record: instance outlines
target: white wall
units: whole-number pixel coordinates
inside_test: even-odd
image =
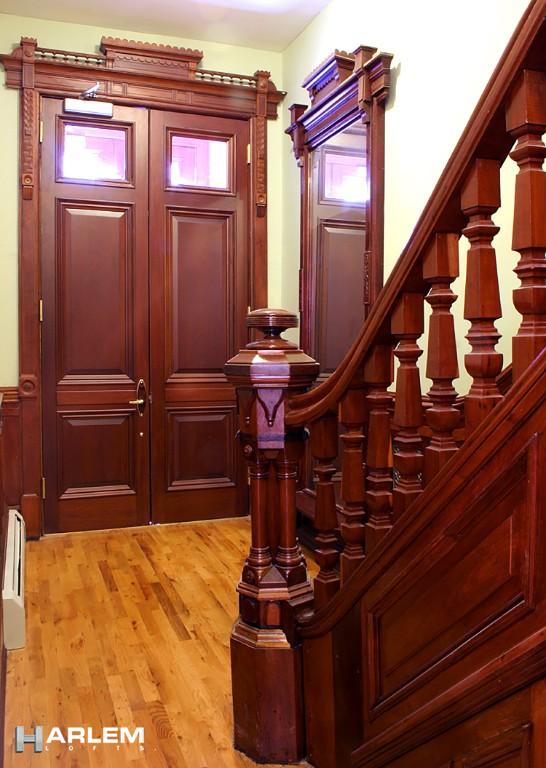
[[[362,0],[332,0],[326,8],[283,53],[285,125],[289,123],[288,108],[293,102],[308,103],[306,91],[300,87],[305,76],[336,48],[351,51],[361,44],[374,46],[393,54],[394,86],[386,116],[385,260],[387,274],[398,257],[495,66],[527,5],[527,0],[459,0],[452,2],[433,0],[391,0],[387,3],[373,3]],[[283,305],[297,311],[297,286],[299,209],[294,203],[298,196],[299,177],[289,142],[285,141],[283,152],[284,181],[283,242]],[[509,246],[511,222],[503,219],[504,238],[498,244],[503,302],[507,315],[498,325],[502,332],[511,334],[516,321],[515,312],[510,313],[512,288],[517,282],[511,272],[516,260]],[[455,306],[459,338],[467,325],[462,319],[462,303],[460,299]],[[512,183],[510,172],[505,170],[505,198]],[[510,344],[499,345],[509,360]],[[462,293],[460,280],[455,289]]]
[[[201,49],[205,52],[202,67],[243,74],[252,74],[258,69],[270,71],[277,88],[282,87],[282,55],[278,53],[211,42],[168,37],[155,34],[147,34],[0,14],[0,51],[7,54],[25,36],[38,38],[39,46],[83,52],[95,52],[103,35],[157,42]],[[19,103],[18,92],[5,88],[3,72],[0,66],[0,188],[3,192],[0,213],[0,386],[15,386],[18,378],[18,342],[17,297],[18,267],[17,263],[18,153],[18,137]],[[268,123],[269,164],[271,169],[268,182],[269,221],[269,287],[272,304],[281,304],[281,235],[282,197],[281,174],[278,163],[283,135],[282,114],[279,119]]]

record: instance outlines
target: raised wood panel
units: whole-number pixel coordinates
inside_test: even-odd
[[[360,224],[354,221],[330,220],[321,220],[318,224],[317,273],[317,284],[318,305],[321,309],[316,315],[317,328],[316,335],[318,346],[317,354],[322,373],[329,373],[335,369],[362,326],[365,315],[365,238],[366,228],[364,223]]]
[[[457,768],[496,768],[531,768],[531,736],[532,732],[530,723],[507,733],[501,733],[496,737],[480,745],[468,754],[463,756],[461,760],[457,762]]]
[[[3,423],[2,436],[3,445],[2,480],[4,497],[6,505],[12,507],[19,507],[21,503],[22,487],[22,457],[21,410],[19,398],[16,388],[0,388],[0,392],[3,396],[2,405],[2,419]]]
[[[61,499],[94,496],[102,494],[135,494],[135,463],[133,453],[133,429],[131,420],[134,416],[132,411],[123,412],[59,413],[58,445],[59,465],[59,495]]]
[[[60,299],[57,322],[58,380],[73,384],[75,375],[80,381],[90,378],[118,376],[134,380],[134,335],[133,312],[134,279],[132,225],[133,213],[132,206],[115,206],[92,202],[80,203],[57,201],[58,289]]]
[[[370,665],[376,665],[370,672],[375,684],[375,705],[399,692],[405,697],[428,674],[438,674],[443,667],[452,663],[533,608],[535,579],[534,534],[536,527],[536,509],[527,491],[529,484],[529,458],[527,450],[508,470],[499,475],[468,508],[460,504],[458,517],[446,530],[444,536],[422,551],[412,573],[408,574],[403,588],[388,591],[388,596],[379,594],[367,617],[370,634]]]
[[[234,436],[236,429],[236,413],[234,408],[208,408],[204,409],[168,410],[168,484],[169,490],[175,490],[222,487],[233,487],[236,482],[235,446]]]
[[[235,262],[234,251],[234,212],[170,209],[168,213],[168,228],[170,239],[167,246],[170,294],[168,298],[169,306],[167,354],[171,361],[170,369],[173,374],[200,372],[221,373],[225,362],[235,351],[233,332],[233,303]]]

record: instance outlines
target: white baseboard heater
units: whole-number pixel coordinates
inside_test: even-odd
[[[2,587],[4,643],[7,650],[11,650],[25,647],[25,625],[24,582],[25,532],[25,522],[20,513],[15,510],[9,510],[6,550],[6,556]]]

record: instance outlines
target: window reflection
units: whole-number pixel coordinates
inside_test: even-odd
[[[358,203],[365,203],[368,198],[365,159],[363,155],[346,150],[338,149],[334,151],[325,151],[324,162],[324,199]]]
[[[62,165],[62,176],[65,178],[91,180],[110,180],[115,181],[126,180],[127,176],[126,130],[83,124],[64,124],[64,135]]]
[[[185,186],[227,190],[229,186],[229,166],[228,141],[199,138],[188,136],[176,135],[172,137],[171,146],[170,181],[171,186]]]

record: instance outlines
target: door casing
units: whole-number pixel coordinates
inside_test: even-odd
[[[174,47],[102,37],[99,54],[83,54],[39,47],[37,39],[24,37],[12,52],[0,56],[6,75],[6,86],[20,91],[19,266],[19,376],[18,391],[21,415],[21,509],[25,518],[29,537],[40,537],[42,530],[43,483],[42,464],[42,422],[40,324],[42,294],[40,275],[39,221],[40,199],[39,157],[40,147],[40,100],[42,95],[76,97],[99,82],[98,97],[116,104],[162,108],[175,111],[246,118],[250,123],[251,192],[250,197],[251,287],[250,306],[254,308],[267,305],[267,119],[276,119],[278,105],[285,95],[271,82],[269,72],[259,71],[250,76],[216,72],[198,68],[203,52]]]

